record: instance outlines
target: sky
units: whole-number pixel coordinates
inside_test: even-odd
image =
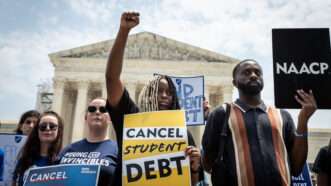
[[[19,0],[15,1],[5,0],[0,0],[0,87],[0,120],[8,119],[17,120],[24,111],[35,108],[37,86],[44,82],[51,82],[54,73],[54,69],[47,54],[114,38],[118,30],[120,14],[124,11],[140,11],[140,24],[131,33],[145,31],[152,32],[176,40],[239,59],[253,58],[260,62],[264,70],[265,86],[263,93],[263,99],[268,104],[273,104],[272,53],[271,32],[272,28],[331,28],[331,1],[325,0],[296,0],[252,0],[248,1],[240,0],[179,0],[124,0],[120,1],[104,0],[93,1],[85,0],[56,0],[52,1],[42,0]],[[331,110],[318,110],[310,120],[309,127],[314,128],[331,128]],[[299,110],[290,110],[295,122]],[[238,93],[233,93],[235,98]]]

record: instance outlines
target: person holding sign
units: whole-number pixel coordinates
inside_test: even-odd
[[[37,122],[40,117],[40,113],[38,111],[34,110],[30,110],[24,113],[23,113],[20,119],[17,127],[14,132],[17,134],[22,135],[29,135],[33,128],[37,123]]]
[[[60,151],[62,147],[63,129],[63,121],[61,117],[56,113],[52,111],[45,111],[41,116],[36,125],[32,130],[26,141],[26,142],[18,156],[18,162],[15,168],[13,179],[13,186],[19,186],[23,185],[25,177],[27,174],[29,168],[37,166],[45,166],[54,164],[56,160],[57,156]]]
[[[234,185],[255,186],[268,186],[291,185],[291,175],[297,175],[301,173],[302,168],[306,162],[308,146],[307,141],[308,120],[316,109],[316,103],[312,91],[307,93],[302,90],[298,90],[295,99],[301,104],[302,108],[299,114],[297,128],[295,126],[289,113],[283,110],[279,110],[265,105],[261,98],[261,92],[263,88],[263,75],[261,67],[255,60],[243,60],[233,69],[233,85],[239,90],[239,99],[225,107],[217,107],[210,115],[204,133],[202,143],[204,151],[202,157],[205,170],[211,172],[213,185],[225,185],[230,186]]]
[[[123,124],[124,115],[141,112],[147,112],[163,110],[175,110],[180,108],[175,88],[169,76],[157,76],[144,87],[139,97],[138,106],[137,106],[130,97],[128,92],[125,88],[120,78],[122,70],[124,51],[129,32],[133,28],[139,24],[139,13],[133,12],[126,12],[122,14],[121,19],[120,27],[108,60],[106,72],[106,79],[108,103],[107,104],[108,111],[112,119],[115,130],[116,131],[120,154],[122,154]],[[200,169],[200,152],[198,148],[194,147],[194,141],[190,133],[188,131],[189,144],[190,146],[186,150],[187,155],[190,157],[191,165],[191,180],[193,186],[199,181],[199,175],[202,171]],[[119,170],[119,175],[122,171],[121,166],[118,166]]]
[[[112,186],[117,185],[114,180],[115,169],[117,165],[118,159],[118,151],[116,142],[108,139],[108,126],[111,123],[109,115],[105,106],[107,102],[101,98],[96,98],[89,103],[87,109],[85,116],[85,121],[87,126],[88,132],[86,138],[69,145],[59,154],[60,164],[78,164],[97,165],[101,165],[100,173],[99,176],[98,185],[107,186]]]
[[[329,145],[321,148],[315,160],[313,167],[313,171],[317,173],[317,185],[320,186],[330,186],[331,184],[331,140],[330,138]]]

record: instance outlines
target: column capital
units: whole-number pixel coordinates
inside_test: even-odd
[[[60,88],[58,89],[63,89],[64,85],[66,82],[66,80],[62,79],[53,79],[53,86],[55,89]]]

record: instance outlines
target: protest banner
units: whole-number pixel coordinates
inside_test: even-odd
[[[298,89],[302,89],[307,92],[311,89],[314,94],[318,108],[323,109],[331,109],[331,89],[329,88],[331,80],[331,62],[330,41],[329,28],[323,28],[319,29],[315,28],[307,28],[305,29],[273,29],[272,32],[273,56],[273,66],[275,102],[276,107],[281,108],[301,108],[301,106],[294,98]]]
[[[126,186],[168,186],[173,185],[190,186],[190,169],[189,158],[185,156],[184,150],[187,146],[187,130],[185,124],[185,112],[182,110],[174,110],[168,111],[149,112],[125,115],[124,121],[123,138],[123,152],[122,183]]]
[[[29,172],[26,180],[25,181],[24,186],[37,186],[60,185],[67,185],[73,186],[77,185],[82,186],[96,186],[98,182],[98,178],[100,170],[100,165],[94,165],[72,164],[60,164],[60,165],[40,167],[33,168],[29,169]]]
[[[178,100],[179,100],[180,107],[185,110],[186,120],[187,125],[197,125],[204,124],[203,98],[204,94],[204,76],[196,76],[194,77],[171,77],[172,80],[176,88]]]
[[[300,175],[295,177],[296,176],[293,176],[291,177],[292,181],[292,186],[314,186],[312,185],[311,176],[309,172],[309,168],[307,163],[306,163]]]
[[[26,140],[26,136],[22,135],[10,134],[0,133],[0,151],[2,151],[3,158],[0,158],[1,169],[0,172],[1,172],[0,179],[0,186],[11,186],[12,184],[13,173],[17,162],[17,156],[20,151]]]

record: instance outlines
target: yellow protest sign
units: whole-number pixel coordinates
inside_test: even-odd
[[[175,185],[190,186],[190,169],[189,158],[185,156],[184,152],[187,145],[187,131],[185,121],[185,112],[181,110],[165,111],[149,112],[125,115],[124,119],[123,142],[123,152],[122,183],[126,186],[170,186]]]

